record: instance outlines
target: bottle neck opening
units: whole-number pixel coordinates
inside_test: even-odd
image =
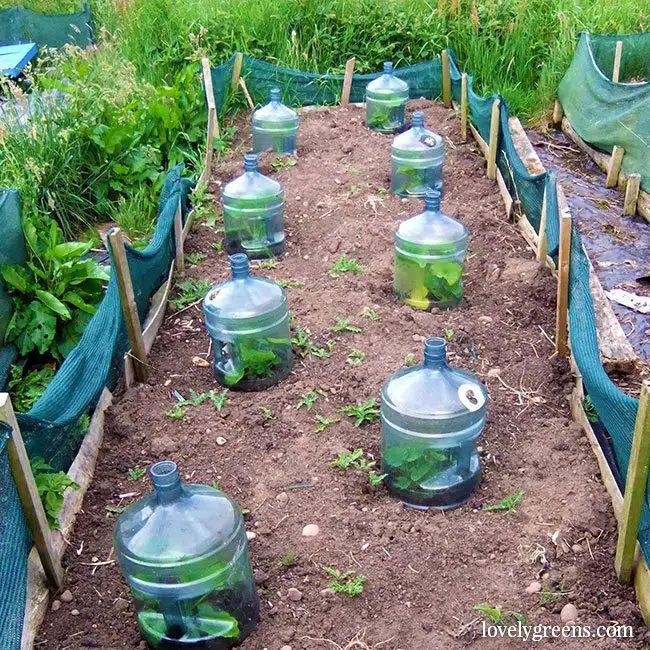
[[[424,352],[424,367],[434,368],[435,367],[442,367],[446,366],[446,347],[447,343],[445,339],[436,337],[425,339]]]
[[[249,260],[246,254],[242,253],[237,253],[229,257],[232,275],[233,279],[247,277],[250,272],[250,267]]]
[[[172,461],[161,461],[152,466],[150,470],[150,475],[158,498],[160,502],[168,502],[176,498],[181,494],[182,488],[179,472],[176,464]]]
[[[441,195],[439,191],[435,190],[429,190],[425,196],[425,211],[439,212],[441,207]]]
[[[244,157],[244,166],[246,172],[253,172],[257,171],[258,163],[258,158],[256,154],[246,154]]]
[[[383,66],[384,74],[387,75],[391,75],[393,72],[393,66],[392,62],[384,62]]]
[[[415,128],[420,128],[424,127],[424,114],[421,112],[415,112],[412,116],[412,127]]]
[[[273,103],[279,103],[280,101],[280,92],[279,88],[272,88],[270,92],[270,101]]]

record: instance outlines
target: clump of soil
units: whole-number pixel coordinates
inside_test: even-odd
[[[559,612],[567,602],[576,605],[580,623],[595,626],[615,621],[633,626],[636,636],[629,644],[642,647],[645,632],[630,588],[619,586],[614,573],[615,520],[587,440],[570,417],[568,398],[573,385],[567,362],[553,358],[555,283],[546,270],[539,267],[515,226],[507,221],[495,184],[486,178],[483,159],[474,144],[461,144],[457,120],[449,110],[424,100],[410,105],[425,112],[428,125],[446,139],[444,211],[461,219],[471,231],[463,304],[452,311],[418,312],[399,304],[392,295],[393,232],[399,222],[421,210],[421,203],[389,195],[390,137],[366,131],[361,107],[306,112],[301,116],[299,164],[274,170],[267,159],[261,169],[283,183],[287,200],[287,253],[275,268],[256,271],[271,277],[305,283],[287,289],[295,324],[308,331],[317,345],[336,341],[331,358],[297,357],[291,377],[262,393],[229,393],[229,402],[219,414],[208,402],[188,410],[182,422],[164,416],[174,403],[171,390],[206,392],[216,387],[207,359],[209,345],[198,306],[168,317],[151,352],[151,381],[121,395],[108,413],[105,443],[65,560],[72,601],[48,614],[39,641],[44,648],[137,647],[141,642],[127,590],[114,563],[92,568],[87,561],[113,559],[111,534],[115,516],[106,506],[126,505],[150,489],[146,478],[128,481],[128,469],[168,457],[177,461],[187,482],[218,483],[248,511],[246,528],[256,536],[249,543],[262,605],[262,622],[242,647],[259,650],[365,647],[384,649],[461,648],[475,637],[477,647],[518,647],[520,642],[481,640],[480,602],[525,615],[527,622],[561,625]],[[451,363],[477,374],[489,388],[488,422],[480,443],[485,473],[469,505],[450,512],[406,510],[380,487],[372,488],[363,472],[336,470],[330,464],[340,450],[360,448],[378,461],[381,433],[377,422],[358,427],[338,409],[378,395],[381,384],[412,354],[421,361],[423,337],[446,333]],[[208,258],[187,273],[216,282],[228,276],[226,257],[211,246],[222,236],[200,224],[188,242],[188,252],[204,252]],[[330,591],[324,566],[365,576],[364,592],[353,598]],[[329,276],[329,266],[343,254],[356,259],[365,267],[362,275]],[[216,164],[214,190],[241,170],[241,157],[236,154]],[[524,494],[514,513],[481,509],[521,490]],[[349,318],[361,333],[332,334],[337,317]],[[324,392],[311,409],[297,408],[302,396],[318,387]],[[318,433],[316,415],[341,419]],[[346,361],[353,348],[366,353],[358,367]],[[600,639],[589,647],[610,648],[619,642]],[[316,537],[301,534],[307,524],[319,526]],[[379,321],[361,315],[366,307],[378,311]],[[561,647],[584,648],[578,640],[562,642]],[[526,588],[539,580],[541,592],[527,593]],[[361,638],[366,645],[346,645]]]

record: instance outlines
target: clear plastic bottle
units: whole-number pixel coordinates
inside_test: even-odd
[[[277,383],[289,375],[292,365],[292,355],[286,294],[273,280],[250,275],[249,262],[245,254],[230,255],[232,278],[212,287],[203,300],[206,328],[212,340],[214,354],[213,369],[217,381],[228,388],[247,391],[263,390]]]
[[[259,604],[251,567],[243,518],[238,506],[223,493],[206,485],[182,484],[176,463],[163,460],[152,467],[150,473],[155,490],[128,508],[117,519],[114,534],[114,545],[123,575],[131,590],[142,635],[150,647],[162,650],[185,648],[196,650],[221,650],[238,645],[254,628],[259,619]]]
[[[294,155],[296,151],[296,142],[299,122],[298,113],[280,102],[280,91],[277,87],[270,90],[270,102],[253,113],[253,150],[256,154],[270,149],[279,155]]]
[[[426,310],[435,307],[453,307],[459,303],[463,295],[463,265],[466,253],[469,233],[463,224],[440,211],[441,195],[437,190],[430,190],[425,197],[425,207],[424,211],[400,223],[395,235],[394,290],[398,298],[413,308]]]
[[[384,385],[381,392],[382,472],[386,474],[385,483],[391,494],[413,507],[420,509],[432,507],[446,509],[458,507],[468,500],[480,479],[480,461],[476,448],[476,441],[485,424],[487,391],[472,373],[449,367],[446,362],[446,341],[441,338],[430,338],[425,340],[423,365],[398,370]]]
[[[226,250],[230,254],[238,252],[246,252],[252,259],[269,258],[283,253],[285,240],[284,229],[284,191],[279,183],[265,176],[258,171],[258,158],[256,154],[245,154],[245,173],[224,186],[221,193],[223,212]]]
[[[366,125],[370,129],[385,133],[392,133],[403,129],[405,125],[405,110],[409,95],[409,88],[408,83],[394,76],[392,62],[384,62],[384,74],[368,83],[366,90]]]
[[[426,129],[424,125],[424,114],[420,112],[414,112],[412,118],[412,128],[394,138],[391,149],[391,189],[394,194],[405,196],[423,197],[429,189],[443,190],[443,166],[445,153],[444,142],[440,136]]]

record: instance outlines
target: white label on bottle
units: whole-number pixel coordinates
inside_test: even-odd
[[[485,404],[485,396],[482,389],[478,385],[470,383],[465,383],[458,387],[458,397],[462,404],[471,412],[478,410]]]

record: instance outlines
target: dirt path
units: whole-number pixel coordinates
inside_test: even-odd
[[[115,564],[103,565],[94,572],[85,562],[110,558],[114,517],[105,507],[126,504],[150,488],[146,479],[127,481],[127,470],[168,456],[179,463],[186,480],[219,484],[249,511],[246,527],[257,535],[250,544],[262,605],[262,622],[244,649],[366,648],[346,643],[361,636],[370,648],[413,650],[465,647],[473,639],[476,648],[522,647],[522,642],[479,638],[481,619],[474,605],[485,603],[523,614],[529,623],[560,624],[559,610],[567,601],[576,604],[582,624],[603,625],[616,621],[634,626],[638,648],[645,632],[630,589],[619,586],[614,573],[615,525],[610,503],[587,441],[570,418],[567,399],[572,386],[568,364],[551,358],[556,283],[537,265],[515,226],[506,221],[495,185],[485,177],[484,162],[474,144],[459,144],[458,121],[443,107],[426,102],[411,103],[425,110],[428,125],[448,139],[443,210],[462,219],[471,232],[464,304],[451,312],[421,313],[400,305],[391,297],[393,233],[398,222],[420,210],[420,205],[387,194],[390,138],[365,131],[360,108],[306,113],[302,119],[299,164],[272,173],[284,184],[287,198],[287,253],[276,268],[256,272],[305,283],[287,289],[296,324],[309,331],[318,345],[336,341],[332,358],[297,357],[293,373],[284,383],[262,393],[232,394],[220,415],[207,403],[188,411],[184,422],[172,421],[163,414],[174,405],[170,390],[203,392],[216,387],[209,367],[195,364],[209,349],[198,308],[168,318],[153,349],[151,381],[122,395],[108,413],[106,437],[97,470],[65,559],[72,600],[47,616],[39,641],[44,648],[138,647],[140,639],[126,588]],[[457,511],[424,513],[405,509],[380,488],[370,488],[362,474],[332,469],[331,462],[340,450],[361,448],[378,459],[380,435],[378,422],[357,428],[337,409],[377,395],[382,383],[412,353],[421,360],[423,337],[447,332],[451,362],[475,372],[489,387],[488,423],[481,442],[484,477],[471,503]],[[187,248],[208,257],[188,274],[213,281],[226,277],[226,257],[212,248],[215,232],[199,225]],[[329,583],[322,566],[353,570],[367,579],[363,593],[355,598],[323,592]],[[354,257],[365,267],[364,275],[331,278],[327,269],[343,253]],[[489,512],[480,509],[520,490],[525,493],[515,513]],[[349,317],[363,332],[336,335],[329,332],[337,317]],[[295,408],[302,396],[319,386],[325,392],[310,411]],[[216,168],[218,178],[230,178],[242,168],[239,155]],[[319,434],[314,415],[343,418]],[[356,368],[345,362],[352,348],[365,352],[365,360]],[[313,523],[321,529],[317,538],[302,537],[303,526]],[[621,644],[611,640],[591,641],[588,648],[614,648]],[[526,587],[538,579],[547,595],[526,594]],[[366,307],[379,311],[381,320],[373,321],[359,315]],[[558,641],[556,647],[585,648],[584,641]],[[296,602],[286,596],[292,586],[303,594]]]

